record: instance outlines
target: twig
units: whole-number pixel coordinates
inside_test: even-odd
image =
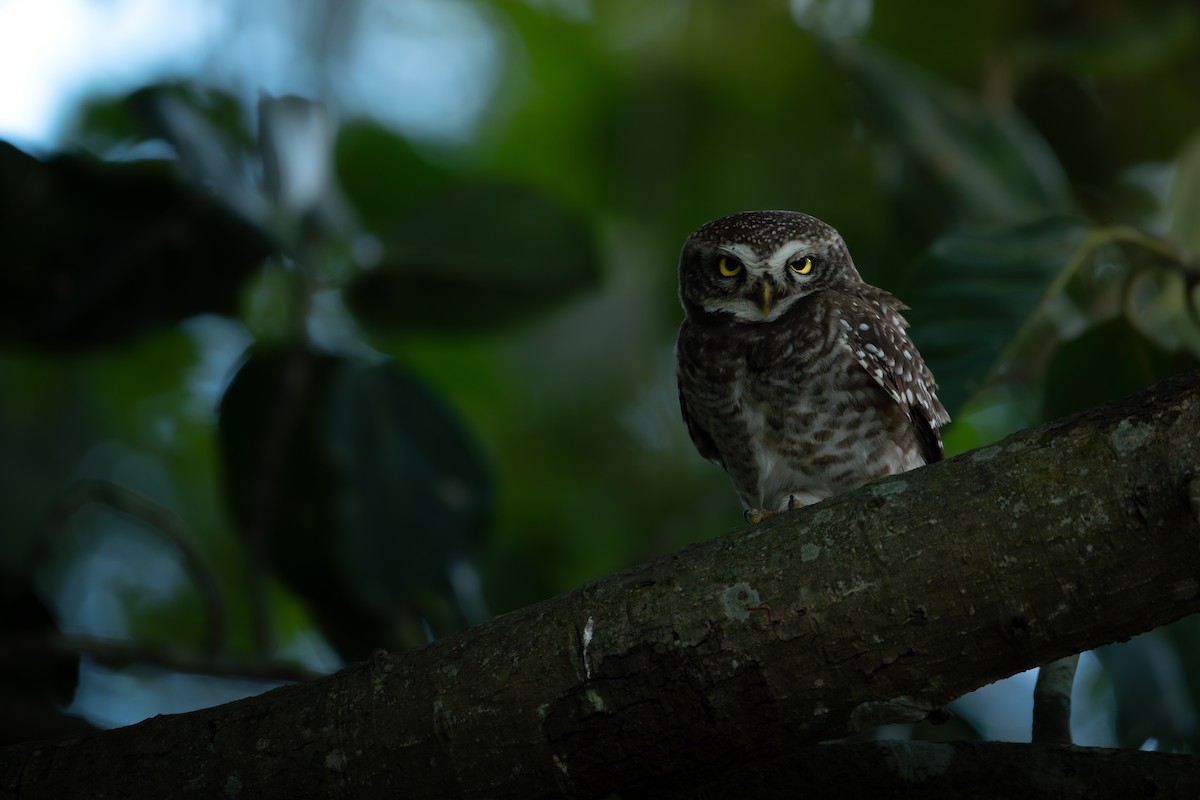
[[[1034,691],[1032,742],[1051,744],[1071,744],[1070,716],[1071,712],[1071,694],[1079,656],[1076,654],[1047,663],[1040,668]]]
[[[118,484],[101,479],[82,479],[71,485],[62,498],[59,509],[42,540],[34,550],[30,571],[34,571],[47,558],[65,530],[67,521],[85,507],[94,503],[103,505],[141,520],[172,543],[183,556],[186,570],[194,582],[206,611],[208,626],[203,647],[209,653],[220,653],[226,648],[228,629],[228,615],[218,583],[203,556],[191,540],[185,525],[173,512]]]
[[[85,655],[104,665],[117,668],[133,663],[159,667],[177,672],[284,682],[303,682],[320,677],[324,674],[291,663],[198,652],[184,647],[91,637],[38,634],[29,636],[4,637],[0,653],[0,665],[36,663],[35,659],[50,655]]]

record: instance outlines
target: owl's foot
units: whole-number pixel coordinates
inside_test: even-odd
[[[765,509],[751,508],[745,510],[743,514],[745,521],[751,524],[757,524],[768,518],[776,515],[781,512]]]
[[[750,508],[745,510],[743,516],[748,523],[755,524],[759,523],[766,519],[791,510],[803,508],[805,504],[798,499],[795,495],[788,495],[781,503],[779,509],[775,510],[770,509]]]

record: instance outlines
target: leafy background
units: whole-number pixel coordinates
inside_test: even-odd
[[[868,0],[800,0],[751,4],[480,0],[436,3],[321,0],[300,14],[288,3],[216,4],[228,26],[191,69],[150,73],[76,97],[53,147],[0,143],[0,645],[4,741],[58,734],[222,702],[367,657],[375,647],[409,647],[733,527],[740,512],[723,474],[694,454],[677,414],[670,349],[678,326],[674,262],[685,235],[706,220],[747,207],[804,209],[841,229],[865,278],[899,294],[954,419],[945,436],[952,455],[1195,367],[1200,353],[1200,104],[1200,8],[1189,2],[924,3],[920,10]],[[1193,618],[1085,656],[1076,688],[1076,741],[1196,752],[1200,685],[1200,620]],[[985,688],[957,702],[952,725],[891,728],[886,736],[1028,738],[1029,675]],[[447,70],[434,95],[406,78],[430,63]]]

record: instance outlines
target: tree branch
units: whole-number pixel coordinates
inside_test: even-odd
[[[1072,742],[1070,723],[1072,703],[1071,697],[1080,654],[1074,654],[1051,662],[1040,667],[1035,687],[1032,724],[1032,741],[1045,743],[1068,744]]]
[[[20,745],[0,752],[0,788],[20,787],[27,797],[59,796],[78,780],[117,796],[211,796],[234,789],[245,797],[402,793],[409,797],[534,797],[565,793],[587,798],[642,791],[725,765],[762,762],[794,749],[883,723],[918,719],[973,688],[1040,664],[1156,627],[1200,610],[1200,527],[1192,508],[1200,465],[1200,375],[1164,381],[1138,395],[765,522],[636,567],[403,655],[383,654],[331,676],[230,704],[53,745]]]
[[[677,782],[642,792],[623,792],[622,797],[687,798],[697,797],[718,798],[841,797],[914,798],[918,800],[959,800],[986,797],[1061,800],[1068,798],[1187,798],[1200,796],[1200,758],[1187,755],[1056,745],[989,742],[874,741],[861,743],[810,746],[770,761],[726,769],[715,774],[713,769],[701,769]]]

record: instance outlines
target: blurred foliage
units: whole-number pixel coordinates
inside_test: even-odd
[[[374,365],[296,350],[283,353],[255,353],[243,364],[222,399],[219,421],[226,494],[239,530],[261,561],[256,568],[274,571],[307,602],[325,635],[343,656],[364,660],[381,644],[419,644],[428,632],[441,636],[480,619],[479,602],[455,603],[453,577],[484,541],[493,505],[490,469],[471,437],[441,400],[393,361]]]
[[[163,163],[106,164],[74,156],[60,156],[43,163],[0,141],[0,171],[6,183],[0,206],[0,231],[6,243],[0,286],[0,343],[81,348],[115,343],[173,324],[201,312],[230,313],[236,311],[239,284],[272,250],[264,233],[173,178]]]
[[[589,232],[576,217],[542,195],[516,186],[480,184],[458,185],[420,200],[413,210],[388,216],[389,241],[398,243],[387,247],[375,269],[356,277],[346,296],[351,310],[368,330],[401,336],[412,333],[475,334],[523,321],[595,282],[599,268]]]
[[[82,104],[62,155],[36,158],[0,142],[0,480],[9,534],[0,541],[0,566],[58,610],[60,628],[251,659],[319,661],[310,651],[314,630],[344,658],[361,658],[376,646],[405,647],[716,533],[741,519],[723,473],[695,456],[678,417],[670,350],[678,323],[674,262],[685,235],[704,221],[744,208],[793,208],[818,215],[842,231],[864,276],[909,302],[913,336],[930,363],[955,421],[945,434],[951,455],[1196,366],[1200,348],[1200,108],[1192,100],[1200,63],[1200,8],[1189,2],[925,4],[920,11],[869,0],[734,4],[480,1],[454,4],[478,12],[504,56],[484,114],[465,138],[441,141],[389,127],[384,107],[374,117],[338,118],[339,98],[259,97],[253,73],[242,86],[208,73]],[[1200,664],[1194,619],[1154,636],[1107,649],[1105,678],[1117,703],[1115,741],[1196,751]],[[229,611],[222,642],[202,642],[203,591],[193,573],[103,567],[114,541],[127,541],[141,564],[165,563],[171,537],[150,548],[136,511],[93,518],[61,511],[80,480],[119,484],[176,517]],[[343,24],[310,45],[317,72],[374,32]],[[107,623],[79,611],[100,596],[120,598]],[[1171,698],[1189,713],[1151,713],[1140,692]],[[322,5],[321,21],[369,8],[364,2]]]
[[[56,708],[70,702],[78,683],[79,656],[57,650],[48,645],[59,631],[53,613],[38,596],[35,588],[24,576],[11,574],[0,570],[0,639],[6,646],[0,653],[0,698],[6,711],[0,721],[0,746],[33,738],[64,735],[71,722],[62,719]],[[83,733],[90,727],[80,720],[74,727],[76,732]]]

